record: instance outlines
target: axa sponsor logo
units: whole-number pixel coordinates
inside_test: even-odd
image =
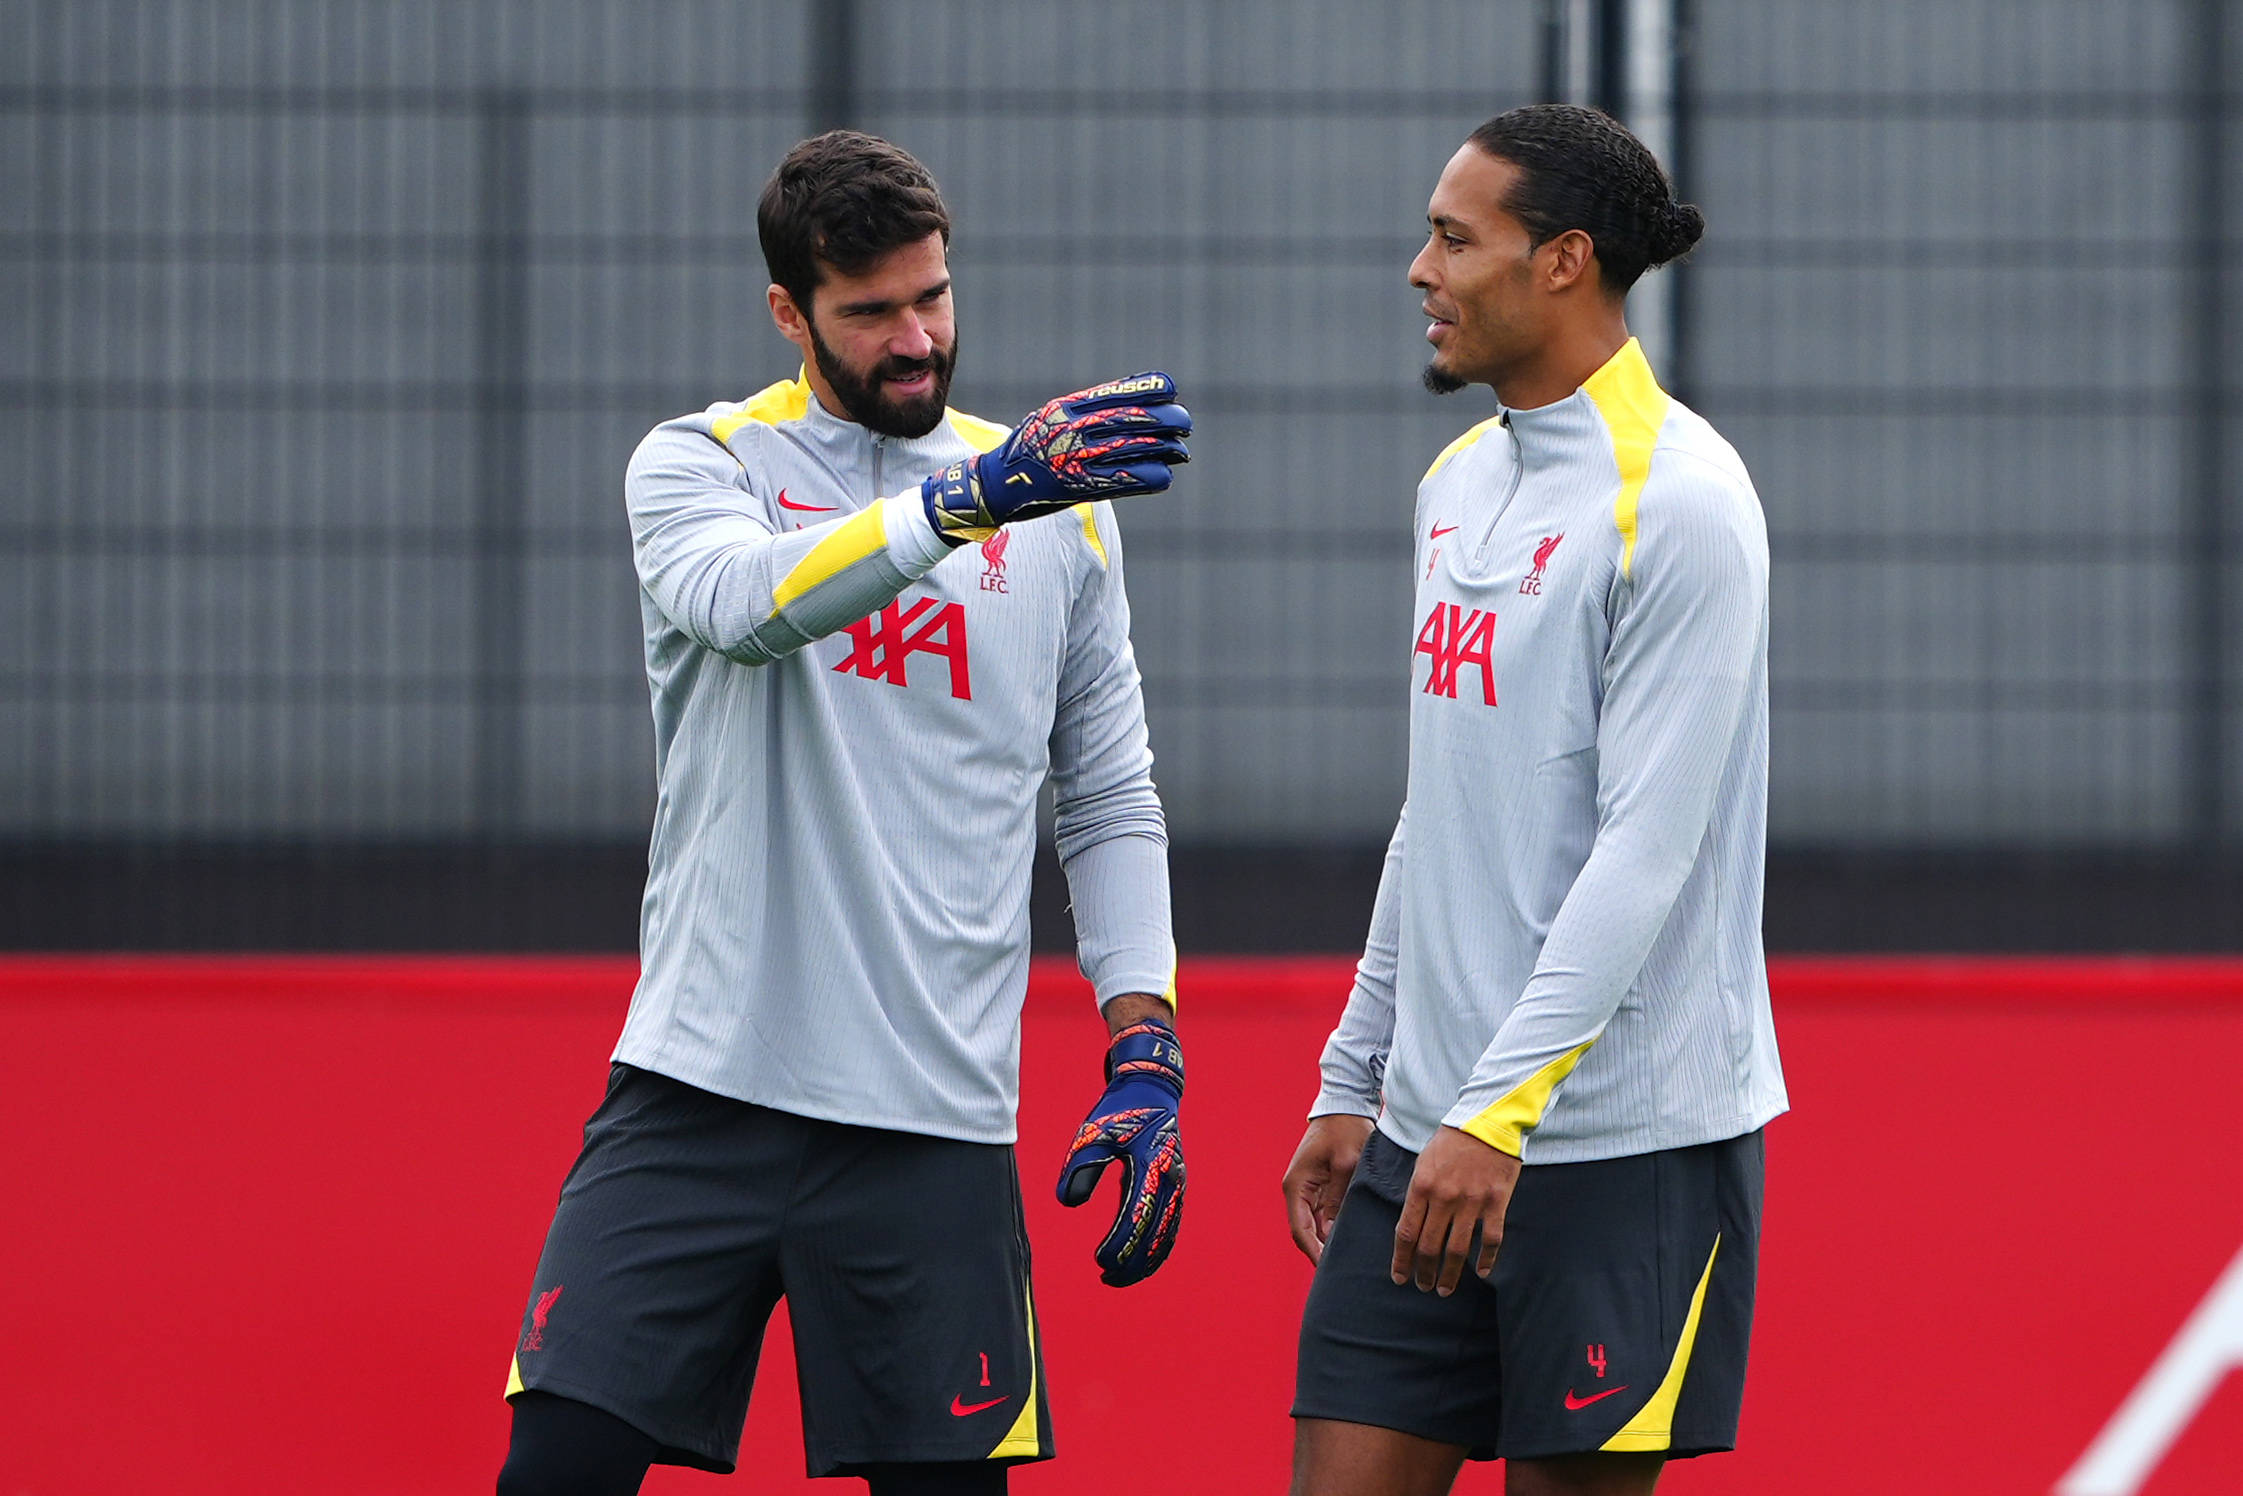
[[[832,668],[838,673],[850,673],[908,688],[911,659],[916,654],[934,655],[947,663],[951,697],[961,700],[971,700],[971,682],[967,638],[967,618],[963,604],[922,597],[906,603],[901,597],[870,616],[851,623],[846,632],[852,646],[850,654]]]
[[[1522,595],[1537,596],[1542,594],[1545,571],[1554,552],[1565,537],[1562,532],[1554,536],[1543,537],[1534,552],[1530,571],[1522,580],[1518,590]]]
[[[1466,667],[1478,668],[1481,696],[1487,707],[1498,705],[1491,652],[1498,615],[1475,608],[1468,611],[1458,604],[1434,602],[1419,632],[1412,655],[1428,655],[1432,663],[1422,692],[1458,699],[1459,676]]]
[[[980,547],[985,566],[980,582],[981,590],[1003,594],[1007,592],[1005,553],[1010,543],[1011,533],[1009,529],[999,528]]]

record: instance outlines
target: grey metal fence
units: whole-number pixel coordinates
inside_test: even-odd
[[[2222,1],[1832,5],[1700,1],[1692,54],[1693,184],[1716,226],[1694,264],[1685,386],[1751,459],[1771,517],[1778,618],[1776,834],[1797,844],[2220,846],[2233,835],[2238,791],[2231,565],[2234,231],[2236,29]]]
[[[999,420],[1083,380],[1157,363],[1183,380],[1204,434],[1177,494],[1126,511],[1131,586],[1161,781],[1183,846],[1375,848],[1401,799],[1407,638],[1404,517],[1418,472],[1485,404],[1423,395],[1408,263],[1438,166],[1480,118],[1563,85],[1555,28],[1589,15],[1619,37],[1641,4],[1464,0],[1049,6],[1027,0],[385,4],[4,0],[0,24],[0,283],[16,312],[0,330],[0,845],[36,878],[39,856],[80,846],[621,846],[644,839],[652,759],[618,479],[631,445],[652,422],[793,372],[765,316],[752,204],[770,165],[807,129],[844,120],[893,136],[929,161],[953,203],[963,346],[956,403]],[[2220,0],[1898,0],[1871,8],[1783,0],[1676,0],[1672,155],[1713,228],[1670,285],[1669,379],[1744,451],[1767,503],[1776,560],[1776,841],[1827,853],[2073,848],[2218,859],[2238,819],[2233,484],[2237,26]]]

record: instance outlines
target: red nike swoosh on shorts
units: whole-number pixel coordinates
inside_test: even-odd
[[[819,506],[807,505],[790,501],[787,496],[786,491],[783,487],[778,493],[777,502],[784,509],[807,512],[833,512],[839,506]]]
[[[1450,525],[1445,527],[1436,527],[1431,530],[1429,538],[1438,538],[1457,529],[1457,525]]]
[[[1570,1388],[1563,1404],[1568,1411],[1577,1411],[1628,1389],[1626,1384],[1594,1394],[1585,1398],[1577,1397]]]
[[[953,1415],[963,1417],[997,1406],[1009,1400],[1009,1396],[971,1405],[964,1405],[961,1396],[954,1396],[950,1410]]]

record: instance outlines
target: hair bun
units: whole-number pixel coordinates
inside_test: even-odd
[[[1649,260],[1652,265],[1663,265],[1689,252],[1703,234],[1705,222],[1702,212],[1694,205],[1670,201],[1661,209],[1651,237]]]

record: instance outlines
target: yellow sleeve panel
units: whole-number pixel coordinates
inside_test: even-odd
[[[1098,527],[1095,506],[1089,502],[1074,506],[1080,520],[1085,541],[1096,556],[1102,570],[1109,567],[1109,558]]]
[[[775,382],[742,403],[738,409],[711,421],[711,433],[718,442],[728,444],[732,435],[751,421],[774,425],[803,418],[807,414],[811,393],[804,374],[799,371],[795,380]]]
[[[509,1400],[526,1390],[520,1372],[518,1354],[510,1360],[510,1368],[504,1398]]]
[[[1720,1244],[1718,1233],[1693,1296],[1671,1365],[1648,1403],[1601,1447],[1604,1451],[1621,1452],[1663,1451],[1670,1448],[1674,1414],[1691,1357],[1702,1314],[1703,1304]]]
[[[1610,432],[1621,481],[1613,515],[1622,543],[1622,576],[1632,576],[1632,558],[1636,543],[1638,506],[1660,430],[1665,421],[1672,400],[1659,386],[1637,340],[1632,338],[1582,386],[1599,408]]]
[[[1570,1072],[1596,1040],[1592,1039],[1555,1058],[1461,1127],[1461,1130],[1513,1157],[1522,1156],[1524,1134],[1540,1123],[1554,1089]]]
[[[879,500],[837,525],[800,560],[774,588],[774,617],[790,603],[851,566],[880,552],[886,545],[884,509],[889,500]]]
[[[1440,453],[1429,467],[1421,482],[1434,476],[1455,456],[1478,442],[1488,431],[1501,425],[1501,416],[1479,423],[1454,440]]]
[[[1039,1415],[1041,1391],[1038,1373],[1040,1361],[1037,1351],[1037,1328],[1032,1292],[1026,1295],[1026,1321],[1030,1383],[1023,1407],[1009,1431],[988,1455],[988,1459],[1037,1458],[1043,1454],[1039,1433]]]
[[[951,408],[946,412],[949,423],[955,433],[978,452],[990,452],[1010,435],[1011,429]]]

